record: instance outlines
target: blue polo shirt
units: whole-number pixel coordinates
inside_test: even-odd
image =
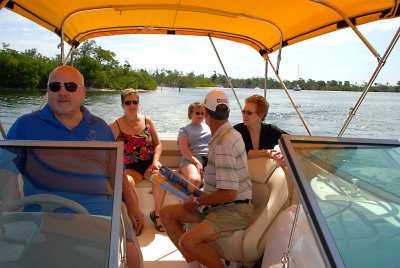
[[[102,119],[91,114],[86,108],[82,106],[83,118],[79,125],[70,131],[55,117],[48,104],[43,109],[24,115],[17,119],[10,129],[7,135],[7,139],[16,140],[38,140],[61,141],[115,141],[112,131],[108,124]],[[44,187],[34,178],[36,173],[25,169],[24,163],[22,160],[19,164],[20,170],[24,171],[24,195],[43,194],[53,194],[67,198],[79,203],[85,207],[92,214],[112,216],[112,197],[111,193],[99,190],[94,194],[89,193],[89,191],[70,191],[58,188],[50,188]],[[83,179],[86,175],[88,180],[98,179],[95,185],[104,185],[109,182],[107,176],[102,168],[95,168],[92,174],[81,174]],[[44,162],[42,167],[65,177],[78,177],[75,170],[57,170],[49,168]],[[32,207],[28,210],[33,211],[38,209]],[[76,189],[85,189],[82,187],[76,187]],[[99,163],[102,165],[107,165],[107,163]],[[68,212],[65,210],[60,210],[60,212]],[[100,160],[106,159],[99,156]],[[81,185],[85,185],[82,179]],[[38,159],[39,164],[42,159]]]
[[[48,104],[43,107],[43,109],[24,115],[17,119],[8,132],[7,139],[24,140],[41,140],[64,141],[115,141],[111,128],[108,125],[104,120],[91,114],[83,105],[80,110],[83,112],[83,118],[79,125],[72,130],[67,129],[61,122],[56,119]]]

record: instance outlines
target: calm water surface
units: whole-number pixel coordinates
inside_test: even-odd
[[[349,113],[350,108],[354,106],[361,93],[357,92],[311,91],[304,90],[298,92],[290,91],[291,96],[301,112],[313,135],[324,136],[337,136]],[[370,92],[367,96],[343,136],[374,138],[400,139],[400,115],[399,111],[400,93],[380,93]],[[188,105],[195,101],[202,101],[209,89],[179,89],[164,88],[154,91],[141,93],[140,98],[141,102],[140,111],[147,116],[152,118],[155,123],[158,132],[177,132],[180,127],[188,123],[187,112]],[[22,115],[38,109],[43,99],[45,91],[33,91],[16,90],[12,91],[0,91],[0,118],[7,132],[15,120]],[[270,108],[266,121],[274,124],[292,134],[307,135],[307,132],[283,90],[267,90],[267,98],[270,103]],[[101,92],[88,92],[85,105],[91,112],[108,122],[122,115],[122,109],[120,105],[120,91],[103,91]],[[235,123],[241,122],[241,113],[235,97],[230,89],[225,89],[231,100],[231,111],[230,122]],[[246,97],[252,94],[263,94],[263,89],[237,89],[236,93],[242,106]]]

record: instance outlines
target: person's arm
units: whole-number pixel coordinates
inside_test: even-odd
[[[0,150],[0,186],[0,212],[8,211],[7,209],[13,202],[22,197],[19,187],[18,176],[20,172],[18,168],[20,164],[21,169],[24,162],[25,157],[17,157],[17,155],[10,151],[6,150]],[[15,164],[17,160],[18,164]]]
[[[6,169],[0,169],[0,183],[1,187],[0,192],[0,212],[5,212],[10,205],[18,199],[21,198],[21,195],[18,188],[18,183],[17,176],[18,175],[13,172]]]
[[[202,172],[203,167],[201,162],[193,155],[189,148],[189,144],[188,137],[186,136],[181,136],[178,141],[178,144],[181,152],[184,157],[193,163],[196,167],[199,173],[201,174]]]
[[[161,166],[160,159],[162,150],[162,146],[158,136],[158,134],[154,125],[151,119],[147,117],[146,116],[146,120],[149,125],[152,136],[152,142],[154,149],[153,161],[152,165],[153,165],[152,169],[156,169],[158,170]]]
[[[198,203],[199,202],[200,206],[208,206],[218,204],[222,204],[230,202],[235,200],[237,195],[237,190],[225,189],[219,189],[216,191],[208,194],[204,194],[197,198]],[[192,194],[184,204],[185,209],[190,212],[193,212],[197,210],[197,208],[193,202],[194,196]]]
[[[114,139],[116,139],[119,133],[119,129],[117,124],[116,121],[116,120],[110,123],[109,124],[110,127],[113,133]]]
[[[138,196],[135,188],[135,184],[134,180],[130,181],[128,177],[124,171],[123,173],[123,189],[122,196],[126,206],[127,207],[128,215],[132,222],[132,224],[136,232],[137,233],[142,227],[144,223],[144,215],[140,208],[139,207]]]

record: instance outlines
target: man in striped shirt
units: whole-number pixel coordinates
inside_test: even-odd
[[[204,194],[199,197],[190,196],[187,203],[167,206],[160,211],[162,222],[167,233],[172,241],[182,253],[188,263],[188,267],[197,267],[201,264],[207,267],[219,268],[225,267],[218,255],[209,243],[221,237],[228,232],[246,228],[250,225],[253,208],[251,201],[252,192],[251,181],[248,172],[246,149],[241,134],[235,130],[228,120],[230,111],[228,98],[225,92],[214,90],[207,94],[204,102],[205,112],[205,121],[210,128],[212,137],[209,143],[208,162],[204,172]],[[182,227],[181,223],[200,223],[186,233]]]

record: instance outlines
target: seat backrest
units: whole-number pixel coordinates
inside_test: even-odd
[[[177,134],[175,133],[161,133],[160,132],[159,137],[162,143],[162,152],[160,158],[160,162],[164,165],[168,167],[173,169],[177,169],[179,167],[182,155],[180,151],[180,149],[177,143]]]
[[[280,211],[287,207],[288,203],[288,189],[285,172],[279,165],[276,160],[266,157],[250,158],[248,161],[249,174],[251,178],[253,189],[252,202],[254,206],[253,221],[251,225],[246,230],[237,230],[230,234],[215,241],[215,247],[221,257],[227,260],[232,261],[250,263],[257,261],[263,255],[266,243],[266,234],[269,227]]]
[[[249,174],[252,181],[252,202],[254,206],[253,221],[257,219],[260,214],[267,204],[269,199],[270,193],[270,188],[267,183],[273,173],[279,166],[277,162],[270,158],[262,157],[252,158],[248,160],[248,164]]]
[[[280,211],[284,209],[288,204],[288,187],[284,170],[280,167],[277,161],[267,157],[260,157],[258,158],[249,159],[248,163],[249,167],[249,173],[252,180],[253,190],[253,203],[254,207],[253,218],[253,222],[246,230],[242,245],[243,257],[243,261],[254,261],[259,259],[264,252],[266,241],[266,234],[269,227]]]

